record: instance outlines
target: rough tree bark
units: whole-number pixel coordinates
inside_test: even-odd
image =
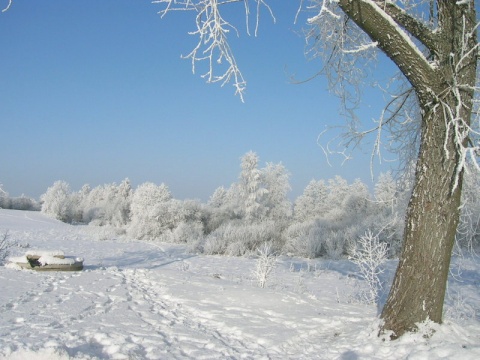
[[[428,320],[441,323],[446,285],[457,225],[459,220],[463,157],[461,143],[466,144],[472,109],[478,52],[476,34],[476,18],[474,1],[436,0],[436,13],[437,31],[433,31],[392,3],[381,0],[339,0],[340,8],[377,43],[379,48],[396,64],[414,88],[421,109],[421,143],[416,167],[415,184],[408,208],[401,256],[388,299],[381,316],[384,321],[381,332],[391,332],[391,339],[396,338],[408,331],[416,331],[416,323]],[[428,58],[420,52],[414,42],[406,36],[405,31],[428,50]]]

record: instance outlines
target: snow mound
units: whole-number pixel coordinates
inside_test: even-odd
[[[46,256],[41,256],[38,260],[39,263],[43,266],[48,264],[51,265],[71,265],[75,264],[75,259],[73,258],[59,258],[54,256],[44,255]]]

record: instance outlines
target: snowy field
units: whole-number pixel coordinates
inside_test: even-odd
[[[423,331],[394,341],[377,338],[377,306],[361,304],[357,299],[364,283],[356,276],[355,266],[348,261],[313,260],[279,257],[275,272],[265,288],[259,288],[252,274],[257,259],[196,255],[188,253],[183,246],[134,241],[115,236],[114,232],[89,226],[73,226],[48,218],[37,212],[0,210],[0,235],[8,230],[9,239],[17,241],[21,245],[29,244],[29,249],[63,250],[65,255],[84,257],[85,269],[80,272],[38,272],[16,269],[8,266],[0,267],[0,359],[323,359],[480,359],[480,258],[454,257],[445,310],[445,323],[441,326],[425,325]],[[396,263],[392,260],[386,265],[385,279],[391,279]],[[11,255],[22,255],[27,249],[14,248]],[[423,336],[432,330],[434,335],[429,339]]]

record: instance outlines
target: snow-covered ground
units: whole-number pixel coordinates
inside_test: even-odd
[[[356,300],[363,284],[355,272],[355,266],[348,261],[312,260],[280,257],[274,274],[265,288],[258,287],[252,274],[257,259],[191,255],[184,246],[134,241],[115,236],[114,232],[88,226],[74,226],[62,223],[35,212],[0,210],[0,235],[8,230],[9,239],[29,245],[28,249],[13,248],[12,255],[20,255],[31,249],[62,250],[66,255],[84,257],[85,270],[78,272],[37,272],[0,266],[0,359],[346,359],[480,359],[480,259],[473,257],[455,258],[447,297],[445,323],[441,326],[425,326],[425,332],[436,331],[431,338],[425,338],[423,333],[411,334],[394,341],[377,338],[377,306],[363,304]],[[392,278],[395,267],[395,261],[389,261],[384,279]]]

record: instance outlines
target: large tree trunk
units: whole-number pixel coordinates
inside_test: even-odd
[[[446,123],[440,110],[436,112],[430,111],[422,121],[422,133],[420,153],[416,168],[416,181],[408,208],[402,252],[397,270],[388,300],[381,315],[384,320],[384,329],[393,331],[392,338],[400,336],[406,331],[414,331],[417,323],[427,319],[438,323],[442,321],[443,306],[452,249],[459,219],[462,176],[460,175],[454,188],[458,160],[454,144],[454,133],[447,138],[449,152],[447,157],[445,150]]]
[[[391,338],[396,338],[408,331],[415,331],[417,323],[429,319],[440,324],[442,320],[443,306],[453,244],[459,219],[462,183],[463,151],[466,145],[468,130],[472,109],[473,89],[475,84],[477,59],[476,20],[474,2],[459,2],[452,0],[436,0],[438,29],[434,32],[392,3],[381,0],[340,0],[339,4],[343,11],[378,44],[379,48],[394,61],[415,89],[421,112],[421,142],[416,168],[415,184],[408,208],[401,256],[392,287],[381,316],[384,321],[381,332],[391,332]],[[412,35],[429,51],[428,60],[407,37]]]
[[[415,184],[407,212],[406,225],[401,256],[389,297],[381,315],[384,321],[382,330],[392,331],[391,338],[396,338],[408,331],[415,331],[419,322],[430,320],[438,323],[442,322],[444,300],[452,250],[460,214],[463,160],[461,150],[469,139],[459,137],[459,132],[464,132],[470,121],[477,62],[475,52],[470,56],[464,56],[476,45],[476,35],[465,43],[465,24],[467,24],[467,32],[471,32],[475,23],[475,14],[473,9],[461,8],[452,1],[438,1],[439,22],[442,27],[442,34],[437,41],[436,49],[439,62],[436,81],[431,82],[437,86],[431,89],[434,94],[433,101],[419,100],[422,114],[421,143],[416,167]]]

